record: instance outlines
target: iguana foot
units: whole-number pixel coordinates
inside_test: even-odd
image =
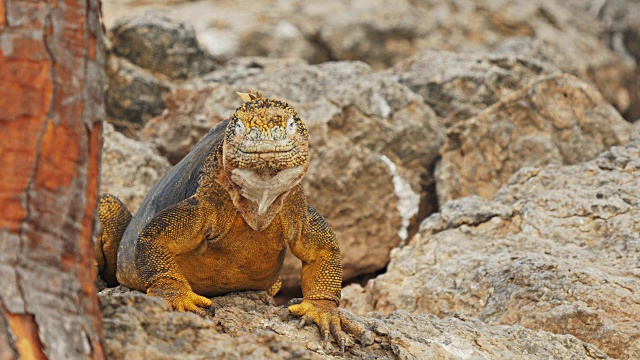
[[[294,315],[301,316],[302,318],[299,324],[299,328],[312,323],[316,323],[324,339],[325,347],[329,339],[329,334],[331,334],[336,342],[340,347],[340,354],[343,355],[347,338],[347,333],[359,337],[361,343],[365,345],[370,345],[373,341],[371,332],[365,329],[353,319],[348,316],[348,312],[337,307],[335,302],[328,300],[303,300],[302,302],[288,306],[289,311]]]
[[[208,314],[203,308],[210,308],[212,304],[211,300],[195,293],[187,286],[174,284],[169,285],[152,287],[147,289],[147,295],[160,297],[166,300],[170,307],[174,310],[182,312],[187,311],[192,312],[204,317]]]

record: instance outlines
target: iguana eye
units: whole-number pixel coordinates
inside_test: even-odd
[[[297,125],[293,117],[293,116],[288,119],[286,126],[286,130],[288,134],[292,134],[296,131],[297,127]]]
[[[235,131],[237,135],[241,135],[245,133],[246,129],[244,123],[240,120],[239,119],[236,123],[235,127]]]

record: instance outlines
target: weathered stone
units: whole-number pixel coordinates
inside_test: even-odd
[[[121,130],[127,129],[133,133],[141,128],[149,119],[162,113],[165,108],[163,96],[170,91],[172,86],[169,82],[159,79],[125,59],[111,55],[109,58],[105,68],[107,76],[106,106],[107,114],[112,117],[111,122]]]
[[[397,64],[390,71],[400,82],[422,96],[426,103],[430,105],[438,115],[444,118],[448,126],[473,116],[503,98],[525,87],[542,76],[560,72],[553,65],[531,58],[514,55],[480,53],[476,54],[458,53],[442,51],[425,51]]]
[[[640,2],[632,0],[610,0],[602,2],[595,2],[594,0],[585,2],[592,6],[588,9],[593,13],[597,14],[604,28],[603,32],[604,38],[611,49],[621,58],[635,64],[636,68],[635,76],[627,79],[632,84],[640,84],[640,67],[637,66],[640,62]],[[631,92],[630,105],[629,109],[624,114],[626,119],[633,120],[640,119],[640,91]]]
[[[433,204],[433,193],[430,172],[444,137],[444,129],[428,106],[424,105],[422,99],[388,75],[375,73],[363,63],[338,62],[314,66],[309,65],[263,66],[233,65],[229,71],[214,72],[198,82],[181,87],[172,94],[168,112],[148,124],[141,136],[153,142],[173,161],[177,161],[213,126],[231,114],[240,103],[235,91],[256,90],[289,102],[298,112],[309,128],[312,156],[310,170],[304,181],[304,187],[310,201],[326,218],[338,235],[343,253],[344,279],[383,268],[388,261],[389,251],[408,235],[412,223],[419,214],[431,213]],[[285,289],[299,288],[300,261],[291,256],[285,262],[283,277]],[[243,78],[238,67],[249,69]]]
[[[135,64],[155,74],[165,75],[168,79],[178,80],[185,79],[207,73],[215,69],[216,65],[211,56],[204,51],[199,44],[192,27],[186,23],[169,17],[165,13],[157,11],[150,11],[130,15],[120,19],[116,23],[109,31],[108,36],[112,44],[112,51],[117,55],[126,58]]]
[[[326,0],[321,3],[300,0],[282,1],[256,1],[249,7],[238,1],[188,2],[173,6],[169,11],[173,15],[190,21],[216,52],[226,59],[239,55],[270,56],[276,58],[293,57],[302,58],[311,63],[340,60],[358,60],[366,62],[375,69],[384,69],[426,49],[455,51],[468,53],[493,51],[509,39],[528,42],[522,55],[532,53],[526,47],[534,40],[543,48],[543,53],[552,54],[552,63],[565,72],[571,73],[586,81],[592,80],[604,96],[628,119],[635,120],[633,109],[640,107],[637,97],[638,85],[633,82],[635,64],[615,55],[602,40],[608,33],[607,19],[624,19],[624,23],[635,24],[632,0],[582,1],[581,7],[588,6],[591,13],[570,5],[579,1],[557,0],[516,1],[510,0],[434,0],[420,1],[400,0],[391,2],[382,0],[358,1]],[[623,47],[631,49],[634,43],[633,31],[616,31],[609,45],[618,53],[615,43],[625,43]],[[598,21],[598,8],[603,8],[602,14],[615,13]],[[621,12],[629,11],[632,15],[621,16]],[[109,12],[118,13],[131,10],[127,9]],[[202,13],[212,14],[203,18]]]
[[[608,0],[604,1],[596,0],[567,0],[563,5],[569,7],[572,11],[581,12],[581,15],[588,17],[588,21],[599,22],[602,38],[614,52],[622,58],[634,57],[636,61],[640,59],[640,46],[638,42],[638,31],[640,31],[640,3],[635,0]]]
[[[210,129],[234,112],[234,105],[238,105],[238,97],[228,85],[225,91],[209,88],[197,90],[179,87],[167,95],[166,101],[167,109],[162,115],[150,120],[139,133],[140,139],[151,144],[174,165],[180,161]]]
[[[549,164],[574,164],[591,159],[599,153],[614,145],[627,143],[631,126],[603,98],[594,88],[570,75],[555,75],[535,81],[528,87],[509,96],[481,112],[475,117],[460,123],[449,131],[447,141],[442,150],[442,159],[436,167],[435,174],[439,203],[473,194],[488,198],[521,167]]]
[[[244,56],[266,56],[276,58],[293,58],[304,59],[311,63],[319,63],[328,60],[328,55],[326,50],[309,40],[299,27],[286,20],[280,20],[266,31],[261,31],[256,28],[252,31],[242,33],[239,38],[239,45],[238,53]]]
[[[127,137],[119,132],[115,131],[112,125],[105,123],[102,155],[100,183],[100,192],[113,194],[122,200],[131,212],[135,212],[146,194],[157,180],[170,169],[170,165],[166,159],[158,154],[156,150],[150,145]]]
[[[556,40],[550,38],[515,38],[505,41],[496,51],[497,53],[516,54],[528,58],[533,58],[553,64],[564,72],[572,74],[586,81],[592,82],[602,94],[607,101],[616,107],[616,109],[628,119],[633,121],[640,106],[639,89],[635,79],[636,66],[632,63],[626,62],[611,51],[602,47],[602,43],[596,38],[588,39],[576,39],[581,35],[575,34],[575,38],[560,38]]]
[[[387,316],[361,317],[354,318],[371,331],[372,344],[368,345],[349,339],[344,357],[339,357],[339,350],[333,342],[324,347],[316,326],[308,326],[302,330],[297,328],[298,320],[290,316],[287,308],[274,306],[272,299],[263,292],[249,292],[213,298],[215,315],[202,318],[194,314],[169,311],[166,303],[160,299],[118,288],[99,293],[103,319],[106,348],[110,359],[139,359],[156,358],[209,359],[214,358],[237,359],[341,359],[516,359],[524,355],[529,359],[607,359],[606,355],[591,344],[584,343],[571,336],[532,331],[519,326],[488,326],[477,320],[461,316],[442,320],[434,316],[412,316],[404,312],[394,312]]]
[[[584,341],[592,343],[615,358],[635,359],[640,356],[640,256],[640,192],[640,142],[624,147],[614,147],[590,162],[571,166],[551,165],[539,168],[524,168],[499,190],[492,201],[469,197],[449,202],[422,223],[420,231],[405,248],[394,250],[386,273],[373,280],[364,289],[353,285],[343,291],[344,305],[359,313],[374,310],[386,313],[400,309],[415,314],[427,312],[443,317],[459,313],[476,317],[490,324],[517,324],[533,329],[573,335]]]

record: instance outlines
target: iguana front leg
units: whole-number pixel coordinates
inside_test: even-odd
[[[338,344],[340,344],[341,355],[344,351],[347,336],[345,332],[360,337],[362,342],[369,342],[364,335],[369,333],[359,324],[349,319],[345,311],[338,308],[341,295],[342,275],[342,265],[339,247],[335,235],[320,214],[313,207],[308,206],[306,228],[300,239],[293,241],[290,245],[291,252],[302,261],[302,287],[303,297],[302,302],[288,306],[291,313],[302,317],[300,327],[312,322],[316,323],[326,343],[331,333]]]
[[[165,299],[174,310],[195,312],[200,315],[207,315],[201,307],[210,307],[212,303],[210,299],[199,295],[193,292],[191,287],[184,275],[180,273],[174,256],[194,250],[204,238],[203,230],[206,216],[196,197],[192,197],[164,210],[151,220],[141,232],[135,247],[135,264],[148,295],[161,297]]]

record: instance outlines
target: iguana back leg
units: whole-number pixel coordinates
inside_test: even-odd
[[[274,283],[268,291],[268,295],[272,297],[273,297],[278,293],[281,288],[282,284],[282,280],[280,276],[279,276],[275,283]]]
[[[102,278],[109,287],[117,286],[116,271],[117,252],[122,236],[132,217],[131,213],[121,201],[115,196],[108,194],[102,194],[99,196],[98,205],[99,231],[94,248],[95,250],[95,259],[97,267],[98,276]]]

